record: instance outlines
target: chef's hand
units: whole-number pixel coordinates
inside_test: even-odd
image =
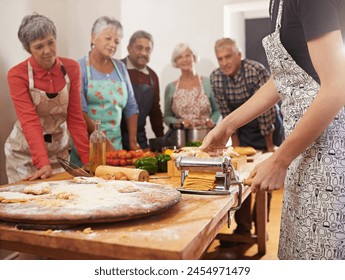
[[[28,180],[30,181],[38,179],[44,179],[48,178],[52,176],[52,169],[50,165],[46,165],[44,166],[38,170],[33,174],[25,178],[24,180]]]
[[[204,150],[213,150],[220,149],[224,148],[229,139],[231,135],[231,133],[227,131],[225,127],[223,127],[222,123],[220,123],[211,130],[206,136],[203,141],[201,147],[200,145],[199,149]]]
[[[254,193],[260,190],[263,191],[270,191],[277,190],[283,187],[284,181],[287,171],[287,167],[282,166],[282,165],[273,154],[272,156],[258,164],[255,167],[250,174],[250,177],[253,177],[253,181],[251,185],[251,189]]]

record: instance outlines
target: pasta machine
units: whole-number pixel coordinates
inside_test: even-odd
[[[242,202],[242,194],[243,182],[241,182],[237,173],[231,163],[231,157],[200,158],[184,156],[180,156],[175,159],[175,164],[177,168],[181,173],[181,188],[177,189],[182,193],[196,194],[213,195],[229,195],[236,192],[236,187],[238,187],[238,198],[237,205],[229,209],[228,220],[228,226],[230,227],[231,216],[230,215],[230,211],[234,211],[238,210],[241,206]],[[214,185],[212,190],[207,190],[189,189],[184,187],[184,183],[188,175],[188,173],[193,171],[202,172],[215,172]]]

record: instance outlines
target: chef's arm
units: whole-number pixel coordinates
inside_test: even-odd
[[[260,115],[265,112],[280,100],[280,96],[278,94],[274,83],[272,78],[270,78],[250,99],[226,117],[224,119],[221,123],[225,123],[222,125],[226,126],[226,134],[231,135],[240,127],[248,123]]]
[[[280,100],[280,97],[277,92],[272,76],[250,99],[223,119],[205,138],[200,149],[205,150],[210,149],[213,147],[219,147],[224,146],[227,142],[230,136],[240,127],[246,124],[259,116],[265,112]]]
[[[138,114],[133,114],[126,119],[127,129],[128,127],[129,140],[129,144],[130,150],[135,150],[140,149],[140,147],[137,142],[137,130]]]
[[[231,135],[232,145],[233,146],[240,146],[240,142],[238,134],[235,132]]]

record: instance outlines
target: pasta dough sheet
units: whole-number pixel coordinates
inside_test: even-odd
[[[194,172],[188,171],[188,175],[184,181],[183,188],[187,189],[194,190],[206,191],[214,189],[215,185],[215,177],[216,173],[214,172]]]

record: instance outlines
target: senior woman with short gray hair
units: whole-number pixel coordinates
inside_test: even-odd
[[[181,75],[177,80],[170,83],[166,86],[165,95],[164,121],[167,125],[179,123],[183,123],[184,128],[191,128],[204,127],[213,128],[220,118],[220,113],[212,90],[210,81],[208,77],[204,77],[197,74],[195,69],[195,65],[198,61],[199,57],[189,44],[185,43],[178,43],[174,49],[172,55],[171,60],[173,67],[180,69]]]
[[[69,160],[69,133],[72,138],[80,155],[83,164],[89,163],[89,157],[88,138],[86,126],[81,110],[80,91],[80,68],[76,61],[66,58],[58,57],[56,47],[56,29],[54,23],[47,17],[37,14],[33,14],[24,17],[18,31],[18,37],[24,48],[31,56],[8,71],[8,84],[18,120],[14,123],[14,127],[5,144],[6,170],[9,183],[25,179],[31,180],[50,177],[51,175],[62,171],[61,166],[57,161],[57,156]]]
[[[84,57],[79,59],[82,75],[82,87],[81,94],[83,114],[87,124],[89,135],[95,130],[95,120],[101,120],[101,128],[107,136],[107,151],[117,150],[122,149],[122,140],[120,127],[122,116],[125,117],[129,133],[129,143],[130,149],[134,150],[139,148],[137,141],[137,128],[138,110],[129,76],[125,65],[119,60],[113,58],[119,44],[120,44],[123,34],[123,29],[121,24],[118,20],[105,16],[97,19],[92,26],[91,35],[91,51]],[[77,155],[73,155],[73,161],[78,165],[78,160]]]

